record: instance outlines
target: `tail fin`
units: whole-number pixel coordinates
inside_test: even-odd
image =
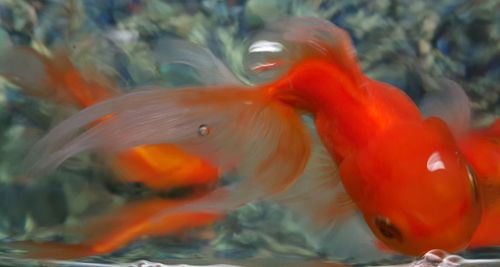
[[[83,239],[82,243],[75,244],[50,242],[40,243],[29,241],[16,242],[9,244],[9,249],[18,249],[26,251],[23,257],[27,258],[48,259],[73,259],[109,253],[114,251],[143,236],[147,235],[152,236],[173,234],[183,230],[187,231],[197,227],[209,225],[221,217],[220,213],[198,212],[178,214],[164,217],[161,221],[153,221],[154,216],[164,210],[192,201],[194,198],[178,200],[169,200],[154,198],[143,201],[126,205],[101,217],[94,218],[83,226],[64,228],[61,231],[68,235],[78,235]]]
[[[99,149],[109,151],[115,151],[146,144],[170,143],[206,160],[219,168],[222,174],[234,170],[238,177],[244,178],[235,189],[221,188],[202,198],[195,204],[189,204],[190,209],[212,209],[224,211],[283,190],[291,184],[303,171],[310,154],[310,138],[298,114],[292,108],[273,100],[262,90],[251,90],[232,87],[205,89],[190,88],[175,90],[147,89],[113,98],[85,109],[58,125],[36,144],[27,158],[27,168],[30,175],[46,173],[55,169],[65,160],[82,152]],[[90,128],[85,129],[86,125],[105,116],[110,117]]]
[[[469,98],[462,87],[458,83],[444,78],[434,80],[426,79],[427,82],[437,90],[429,92],[423,97],[420,107],[422,114],[426,117],[435,116],[444,120],[455,135],[459,136],[464,134],[470,129],[471,115],[471,106]]]
[[[84,79],[83,75],[72,63],[66,52],[62,50],[57,51],[52,58],[46,56],[30,48],[14,48],[0,56],[0,71],[9,81],[18,86],[27,93],[33,96],[42,97],[54,102],[62,102],[84,108],[117,94],[110,83],[99,79],[99,75],[92,75],[98,82],[88,81]],[[212,183],[217,179],[217,171],[205,162],[184,152],[173,145],[163,144],[159,146],[142,146],[114,155],[111,159],[111,163],[122,180],[142,182],[151,188],[163,190],[195,184]],[[103,117],[98,119],[96,123],[107,118]]]
[[[4,52],[0,57],[0,75],[4,76],[8,81],[19,87],[25,92],[30,95],[47,99],[54,102],[74,105],[83,108],[110,97],[118,93],[113,88],[111,82],[104,78],[96,74],[93,80],[98,82],[90,82],[84,79],[81,73],[72,63],[67,52],[63,50],[56,51],[52,58],[42,54],[31,48],[27,47],[16,47]]]

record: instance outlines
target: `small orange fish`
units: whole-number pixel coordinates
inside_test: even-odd
[[[112,83],[94,71],[86,74],[92,76],[92,80],[85,79],[80,70],[75,67],[66,52],[61,50],[57,51],[52,58],[45,56],[30,48],[14,48],[3,55],[2,64],[8,68],[2,70],[2,75],[31,95],[45,98],[49,100],[83,109],[109,98],[121,94]],[[171,144],[141,145],[139,146],[115,153],[107,159],[121,180],[129,182],[140,182],[152,189],[159,190],[167,190],[175,188],[193,186],[212,186],[218,181],[218,173],[217,169],[199,158],[191,155]],[[95,123],[104,121],[105,117],[98,119]]]

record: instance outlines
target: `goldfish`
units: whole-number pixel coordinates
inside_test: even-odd
[[[360,70],[350,38],[346,32],[327,21],[314,18],[289,18],[270,25],[266,31],[266,37],[282,44],[287,50],[287,58],[274,62],[263,62],[262,66],[285,68],[275,80],[250,87],[236,84],[227,84],[166,90],[156,87],[149,87],[102,101],[86,108],[57,125],[33,147],[26,160],[29,174],[49,173],[67,159],[84,152],[99,150],[113,153],[142,145],[172,144],[218,168],[221,175],[230,173],[239,179],[228,185],[221,185],[196,199],[164,209],[147,218],[154,222],[182,214],[210,213],[222,215],[250,202],[275,199],[290,204],[319,223],[332,223],[357,210],[375,235],[390,248],[403,254],[418,255],[435,248],[456,252],[466,247],[480,222],[481,208],[476,181],[448,123],[435,115],[425,116],[404,92],[390,85],[369,78]],[[304,122],[303,114],[314,119],[312,127]],[[90,123],[104,117],[104,121],[87,128]],[[341,186],[343,194],[332,193]],[[42,255],[56,257],[57,253]],[[256,67],[258,71],[269,71]]]
[[[421,111],[428,116],[435,115],[444,118],[450,128],[452,129],[461,154],[467,163],[472,183],[480,203],[481,213],[480,221],[466,247],[471,249],[492,246],[496,246],[500,244],[500,239],[495,235],[496,227],[500,221],[498,190],[500,175],[500,119],[496,119],[488,126],[477,129],[471,127],[471,107],[469,99],[463,90],[458,84],[448,80],[442,80],[437,84],[442,88],[437,92],[432,92],[426,95],[421,106]],[[381,249],[389,251],[395,251],[390,249],[385,244],[378,244]]]
[[[62,49],[57,50],[51,58],[40,53],[33,49],[26,47],[20,47],[9,50],[2,58],[2,65],[9,67],[2,71],[4,77],[21,88],[28,95],[44,98],[56,103],[83,109],[104,100],[120,94],[113,82],[99,74],[95,70],[89,69],[85,70],[86,74],[94,78],[90,81],[83,74],[72,62],[66,50]],[[164,191],[176,188],[194,186],[209,186],[218,180],[218,170],[206,162],[181,150],[174,145],[164,144],[150,145],[145,145],[132,148],[107,157],[108,163],[122,181],[129,182],[141,182],[151,189]],[[19,62],[19,64],[28,64],[29,68],[25,68],[26,65],[13,65],[9,62]],[[96,123],[104,119],[100,118]]]

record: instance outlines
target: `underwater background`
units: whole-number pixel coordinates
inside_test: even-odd
[[[444,76],[459,83],[466,91],[473,104],[473,121],[476,126],[487,124],[500,114],[500,1],[460,0],[330,0],[197,0],[175,1],[163,0],[0,0],[0,50],[15,45],[30,45],[40,50],[63,46],[71,48],[76,65],[93,65],[103,74],[114,79],[125,91],[144,84],[162,84],[165,88],[200,84],[199,77],[187,66],[162,65],[162,52],[153,45],[162,36],[172,36],[193,42],[208,48],[242,79],[250,83],[241,65],[246,42],[265,25],[285,16],[311,16],[325,19],[350,32],[363,71],[372,78],[392,84],[402,89],[418,104],[424,93],[438,89],[432,78]],[[28,185],[20,182],[13,175],[32,144],[50,128],[75,111],[23,95],[17,88],[0,80],[0,241],[31,239],[42,240],[61,240],[61,235],[52,227],[82,223],[90,216],[102,213],[111,207],[157,194],[137,184],[121,184],[114,181],[111,173],[91,154],[68,160],[57,172]],[[305,266],[306,262],[317,267],[316,261],[334,261],[361,266],[407,263],[415,259],[381,252],[373,244],[373,237],[360,218],[326,233],[318,234],[304,226],[303,218],[274,203],[258,203],[247,205],[228,215],[223,221],[192,234],[142,239],[110,255],[90,257],[80,261],[89,263],[116,264],[145,260],[164,263],[188,263],[198,259],[213,263],[229,261],[246,266],[265,266],[264,262],[255,264],[254,259],[272,259],[268,266],[276,266],[278,260],[286,260],[285,266]],[[500,250],[495,248],[464,252],[465,258],[500,258]],[[9,250],[0,247],[0,266],[38,265],[36,263],[9,261]],[[76,266],[69,263],[61,266]]]

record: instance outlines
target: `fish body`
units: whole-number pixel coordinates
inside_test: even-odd
[[[308,109],[314,112],[315,123],[319,136],[338,164],[342,181],[346,190],[364,216],[365,220],[377,237],[390,247],[400,252],[417,255],[436,247],[451,251],[461,250],[466,247],[478,223],[480,215],[480,208],[474,186],[469,174],[466,161],[462,157],[451,133],[443,121],[434,117],[426,119],[421,116],[416,105],[399,90],[388,85],[362,77],[357,81],[348,78],[332,64],[327,62],[305,62],[297,69],[292,71],[285,83],[293,84],[293,90],[306,94],[300,101],[309,97]]]
[[[293,106],[304,109],[313,114],[317,131],[323,143],[337,163],[343,186],[363,215],[366,222],[376,236],[390,248],[406,254],[419,255],[433,248],[439,248],[450,251],[458,251],[466,247],[478,224],[481,214],[476,182],[469,172],[468,165],[448,125],[441,119],[435,116],[425,117],[411,99],[400,90],[387,84],[372,80],[365,76],[358,67],[350,40],[346,33],[332,25],[328,26],[324,23],[308,21],[309,25],[304,25],[302,36],[309,36],[309,42],[314,44],[311,49],[303,49],[304,59],[292,68],[285,78],[272,87],[285,89],[275,89],[277,97]]]

